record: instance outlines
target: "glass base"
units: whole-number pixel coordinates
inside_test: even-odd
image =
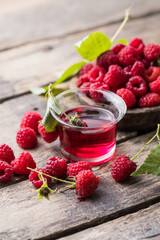
[[[70,154],[63,149],[61,147],[61,152],[64,157],[68,160],[72,162],[76,162],[81,161],[89,162],[92,165],[99,165],[104,163],[110,160],[113,156],[115,152],[116,146],[116,144],[114,144],[113,148],[106,154],[102,156],[94,158],[80,158],[76,156]]]

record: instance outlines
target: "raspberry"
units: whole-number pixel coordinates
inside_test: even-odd
[[[19,157],[11,162],[11,166],[13,167],[13,171],[17,174],[29,174],[30,172],[30,170],[26,168],[29,167],[33,169],[36,168],[36,164],[32,157],[32,155],[28,152],[23,152],[21,153],[20,153]]]
[[[81,76],[87,73],[93,68],[92,64],[89,64],[89,63],[85,65],[81,68],[79,75]]]
[[[145,72],[145,68],[143,63],[139,61],[136,61],[133,65],[131,69],[131,75],[134,76],[139,76],[144,77]]]
[[[90,82],[86,82],[82,84],[80,88],[82,88],[81,91],[83,93],[87,95],[88,97],[89,95],[89,90],[91,83]],[[86,89],[82,89],[85,88],[86,88]],[[87,89],[87,88],[88,88],[89,89]]]
[[[50,175],[58,178],[62,178],[66,176],[67,168],[67,164],[65,160],[59,157],[54,157],[54,156],[50,158],[49,158],[46,163],[46,169],[49,173]]]
[[[72,163],[67,166],[67,175],[70,176],[76,176],[80,171],[85,170],[91,170],[91,165],[87,162],[75,162],[77,163]]]
[[[133,67],[130,66],[128,66],[123,69],[124,71],[125,76],[126,80],[126,81],[132,76],[131,73],[131,68]]]
[[[24,128],[28,127],[32,129],[36,132],[38,132],[38,124],[41,119],[42,121],[42,118],[40,114],[34,111],[27,111],[23,116],[20,126],[20,128]]]
[[[145,78],[147,82],[151,82],[156,80],[158,77],[159,75],[160,77],[160,68],[158,67],[152,67],[152,66],[148,68],[145,72]]]
[[[76,84],[78,86],[76,87],[81,87],[81,85],[87,82],[89,82],[90,78],[89,80],[89,77],[87,73],[85,74],[84,75],[79,77]]]
[[[125,84],[126,80],[125,75],[123,70],[120,66],[116,65],[111,65],[108,70],[108,71],[105,76],[104,81],[104,83],[109,85],[111,87],[121,87]]]
[[[130,46],[127,46],[125,47],[120,51],[118,55],[119,55],[119,59],[120,63],[124,66],[132,65],[137,59],[137,53],[136,49]]]
[[[103,68],[107,71],[109,66],[113,64],[119,64],[119,59],[117,55],[111,50],[109,50],[105,52],[100,55],[97,60],[97,65]]]
[[[100,103],[107,101],[106,100],[103,96],[103,93],[99,91],[96,90],[96,87],[98,89],[102,88],[102,83],[96,82],[98,83],[91,84],[90,89],[90,95],[93,100],[97,102],[101,102]]]
[[[139,100],[138,104],[140,108],[151,107],[155,106],[160,105],[160,95],[156,93],[147,93],[146,95],[142,96]]]
[[[43,184],[43,181],[39,179],[38,175],[39,175],[37,172],[31,171],[29,175],[29,179],[36,188],[40,188]],[[40,172],[42,172],[49,175],[48,171],[46,169],[40,168],[38,168],[34,169]],[[51,181],[51,178],[49,177],[47,177],[43,175],[43,177],[47,180],[47,184],[49,185]]]
[[[150,61],[144,58],[142,58],[141,61],[144,65],[147,70],[150,66]]]
[[[124,100],[127,106],[127,108],[129,108],[133,107],[136,103],[136,98],[133,92],[128,89],[122,88],[120,89],[118,89],[116,93]]]
[[[111,89],[108,84],[104,83],[102,83],[102,85],[98,88],[102,90],[107,90],[111,91]]]
[[[37,144],[37,138],[36,134],[34,130],[28,127],[26,128],[21,128],[17,133],[16,139],[17,143],[20,147],[25,149],[34,148]]]
[[[56,140],[58,136],[58,130],[53,131],[51,132],[47,132],[45,128],[42,124],[41,121],[38,126],[38,131],[43,139],[48,143],[50,143]]]
[[[131,174],[135,171],[137,167],[136,163],[135,163],[129,159],[126,155],[122,155],[120,156],[114,160],[113,165],[112,163],[111,173],[112,177],[117,181],[120,182],[125,180],[129,178]]]
[[[154,81],[149,84],[149,87],[152,93],[153,92],[160,94],[160,77],[158,77],[157,80]]]
[[[121,51],[120,50],[124,48],[126,46],[123,44],[119,43],[115,45],[112,49],[112,51],[116,54],[117,54]]]
[[[138,54],[142,54],[144,49],[144,44],[142,40],[143,39],[135,38],[131,40],[129,44],[129,45],[135,49],[136,49],[136,50]]]
[[[2,145],[0,145],[0,160],[7,162],[10,164],[11,161],[15,159],[15,157],[13,151],[8,145],[4,144]]]
[[[159,56],[160,52],[160,49],[158,45],[151,43],[149,44],[147,44],[144,49],[144,54],[145,58],[151,61],[152,61],[156,60]]]
[[[95,67],[93,67],[89,73],[88,75],[91,83],[100,82],[102,82],[104,78],[105,74],[105,70],[101,67],[97,66]]]
[[[130,90],[138,97],[142,96],[147,92],[147,88],[146,83],[142,77],[138,76],[133,76],[135,77],[131,77],[127,83],[126,86],[126,88]]]
[[[0,183],[3,182],[5,182],[11,179],[13,171],[12,167],[10,166],[12,165],[10,165],[6,162],[0,160]]]

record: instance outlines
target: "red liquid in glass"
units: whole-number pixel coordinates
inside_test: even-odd
[[[107,110],[101,108],[93,107],[80,107],[66,112],[68,116],[69,115],[74,116],[76,112],[79,118],[85,122],[88,127],[84,128],[83,127],[75,128],[69,127],[71,126],[61,125],[60,130],[60,136],[61,148],[62,152],[69,160],[74,161],[86,161],[91,162],[92,165],[96,165],[105,162],[111,158],[115,151],[116,133],[115,119],[112,113]],[[63,121],[68,122],[65,116],[62,116]],[[95,129],[88,129],[93,128]]]

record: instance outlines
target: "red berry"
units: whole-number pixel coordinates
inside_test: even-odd
[[[30,172],[30,170],[26,168],[29,167],[33,169],[36,168],[36,164],[32,157],[32,155],[28,152],[23,152],[21,153],[20,153],[19,157],[11,162],[11,166],[13,167],[13,171],[17,174],[29,174]]]
[[[39,178],[38,174],[39,175],[37,172],[31,171],[29,175],[29,179],[36,188],[40,188],[43,184],[43,181],[39,179]],[[38,168],[34,169],[40,172],[42,172],[49,175],[48,171],[46,169],[40,168]],[[49,185],[51,181],[51,178],[49,177],[47,177],[43,175],[44,179],[48,180],[47,181],[48,186]]]
[[[154,67],[152,66],[148,68],[145,72],[145,78],[147,82],[151,82],[156,80],[158,77],[159,75],[160,77],[160,68],[158,67]]]
[[[99,177],[95,176],[91,170],[83,170],[79,172],[76,177],[77,178],[76,183],[76,190],[75,190],[78,195],[82,197],[88,197],[94,194],[94,193],[98,186],[99,182]]]
[[[124,85],[126,81],[125,75],[123,70],[120,66],[116,65],[111,65],[108,70],[108,71],[105,76],[104,79],[104,83],[110,86],[111,87],[115,87],[113,88],[117,87],[116,88],[124,86]]]
[[[86,82],[82,84],[80,88],[81,88],[81,92],[89,96],[89,90],[91,83],[90,82]],[[86,88],[86,89],[85,90],[85,88]]]
[[[15,157],[13,151],[8,145],[4,144],[3,144],[1,145],[0,146],[0,160],[7,162],[10,164],[11,161],[15,159]]]
[[[125,180],[129,178],[131,174],[135,171],[137,167],[136,163],[135,163],[129,159],[126,155],[122,155],[120,156],[114,160],[113,165],[112,163],[111,173],[112,177],[117,181],[120,182]]]
[[[115,45],[112,49],[112,51],[116,54],[118,54],[123,47],[124,49],[125,45],[123,44],[119,43]]]
[[[67,168],[67,164],[65,160],[59,157],[54,157],[54,156],[50,158],[49,158],[46,163],[46,169],[49,173],[50,175],[58,178],[62,178],[66,176]]]
[[[136,49],[130,46],[127,46],[125,47],[120,51],[118,55],[119,55],[119,59],[120,63],[124,66],[132,65],[137,59],[137,53]]]
[[[42,118],[40,114],[34,111],[27,111],[23,116],[20,126],[20,128],[24,128],[28,127],[32,129],[36,132],[38,132],[38,124],[41,119],[42,121]]]
[[[127,108],[129,108],[133,107],[136,103],[136,98],[133,92],[128,89],[122,88],[120,89],[118,89],[116,93],[124,100],[127,106]]]
[[[89,77],[87,73],[85,74],[84,75],[79,77],[76,84],[78,86],[76,87],[81,87],[82,85],[83,84],[87,82],[89,82],[90,78],[89,80]]]
[[[133,78],[132,76],[126,84],[126,88],[130,90],[138,97],[142,96],[147,92],[147,88],[146,83],[142,77],[138,76],[134,76]]]
[[[149,84],[149,87],[152,93],[153,92],[160,94],[160,77],[158,77],[157,80],[154,81]]]
[[[139,100],[138,104],[140,108],[151,107],[155,106],[160,105],[160,95],[157,93],[147,93],[146,95],[142,96]]]
[[[88,75],[91,83],[102,82],[104,78],[105,74],[105,70],[101,67],[97,66],[95,68],[94,66],[91,70]]]
[[[156,60],[159,56],[160,52],[160,49],[158,45],[151,43],[149,44],[147,44],[144,49],[144,54],[145,58],[151,61],[152,61]]]
[[[47,132],[44,126],[43,126],[41,122],[40,122],[38,126],[38,132],[39,132],[41,136],[44,140],[45,141],[48,143],[50,143],[56,140],[58,136],[58,130],[53,131],[51,132]]]
[[[133,65],[131,69],[131,72],[132,76],[139,76],[143,77],[145,74],[145,69],[144,64],[140,61],[136,61]]]
[[[111,50],[109,50],[105,52],[100,55],[97,60],[97,65],[103,68],[107,71],[109,66],[113,64],[119,64],[119,59],[117,55]]]
[[[89,64],[89,63],[85,65],[81,68],[79,75],[81,76],[87,73],[93,68],[92,64]]]
[[[132,39],[130,43],[128,44],[135,49],[136,49],[136,50],[138,54],[142,54],[143,53],[144,45],[144,44],[142,40],[143,39],[136,38]]]
[[[103,93],[101,91],[97,91],[98,88],[99,90],[102,86],[102,83],[96,82],[98,83],[91,84],[90,89],[90,95],[93,100],[97,102],[101,102],[99,103],[104,102],[107,100],[103,97]]]
[[[111,90],[111,89],[108,84],[104,83],[102,83],[102,84],[99,88],[99,89],[104,90],[112,91]]]
[[[5,182],[11,179],[13,171],[12,167],[10,166],[12,165],[10,165],[6,162],[0,160],[0,183],[3,182]]]
[[[90,170],[92,169],[90,164],[87,162],[75,162],[77,163],[72,163],[67,166],[67,175],[70,176],[76,176],[80,171],[85,170]]]
[[[124,71],[126,81],[132,76],[131,72],[131,68],[133,67],[130,66],[128,66],[123,69]]]
[[[36,134],[34,130],[28,127],[26,128],[21,128],[17,133],[16,139],[17,143],[21,148],[28,149],[34,148],[37,144],[37,138]]]

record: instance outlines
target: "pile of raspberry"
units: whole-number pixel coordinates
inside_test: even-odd
[[[107,90],[111,91],[119,95],[125,102],[128,108],[140,107],[140,108],[157,106],[160,105],[160,69],[159,65],[160,59],[160,46],[152,43],[145,45],[142,40],[143,39],[135,38],[126,46],[120,43],[119,43],[109,50],[100,55],[93,63],[94,64],[89,63],[85,65],[81,68],[77,82],[77,87],[82,88],[89,88],[89,90],[84,90],[86,94],[92,98],[96,101],[100,101],[99,100],[94,93],[95,88]]]

